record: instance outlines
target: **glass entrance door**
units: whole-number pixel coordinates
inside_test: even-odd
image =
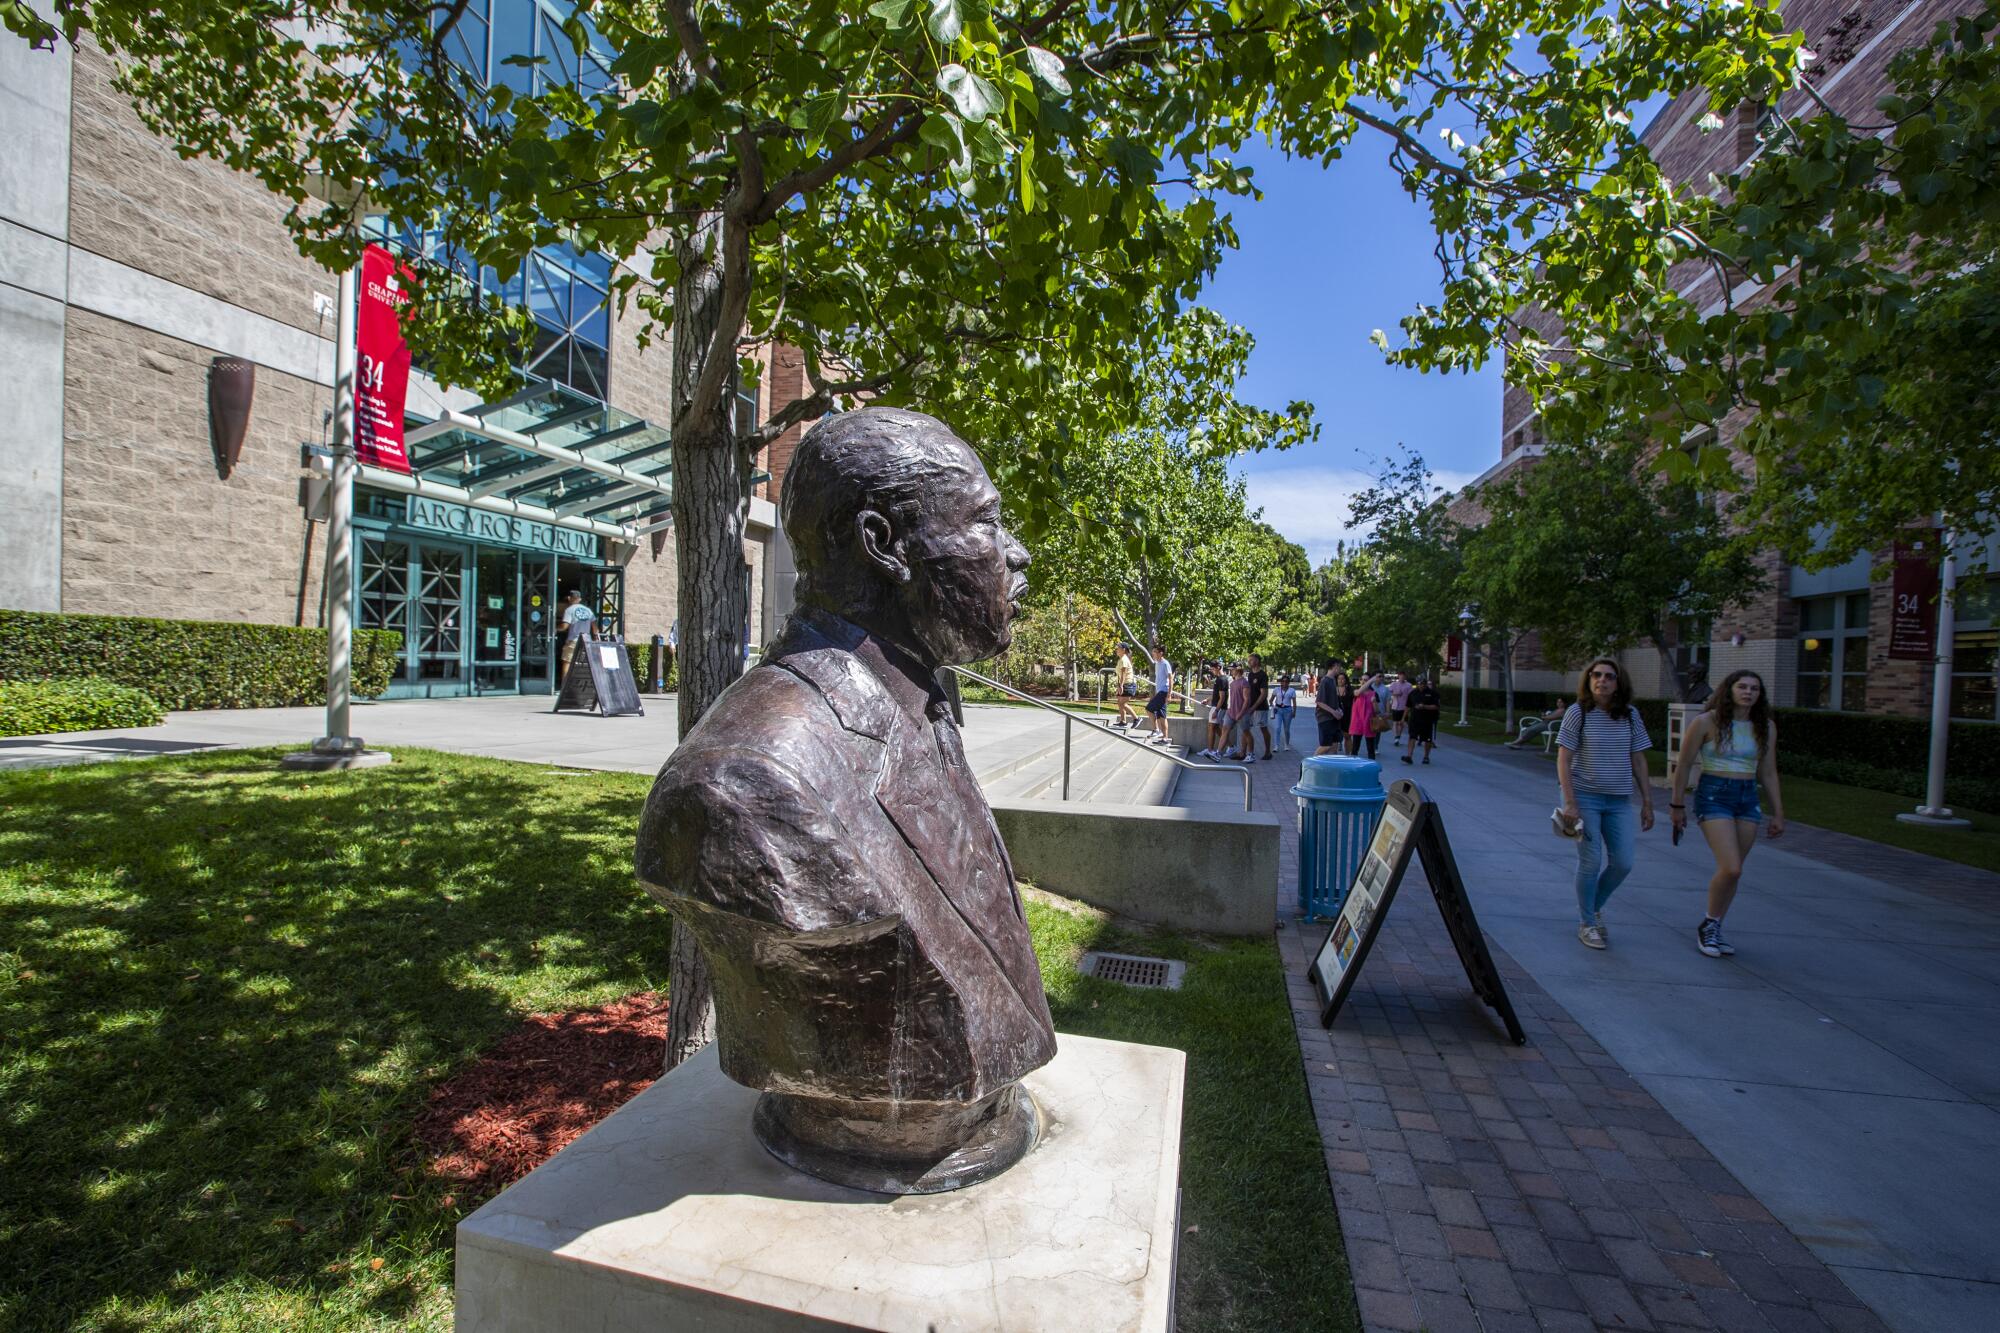
[[[411,553],[407,542],[366,537],[360,540],[356,626],[361,629],[392,630],[403,636],[403,646],[387,692],[390,697],[410,694],[415,680],[410,625]]]
[[[476,554],[474,597],[473,686],[476,693],[515,693],[518,689],[519,645],[518,629],[519,595],[519,555],[511,549],[481,547]]]
[[[464,694],[467,690],[467,668],[464,637],[465,553],[458,548],[416,545],[415,640],[414,654],[418,691],[431,696]]]
[[[517,631],[520,644],[519,687],[522,693],[552,693],[555,632],[559,600],[555,590],[555,562],[553,557],[525,553],[521,558],[521,590]]]
[[[397,537],[361,535],[356,577],[358,628],[394,630],[404,636],[401,656],[384,697],[392,698],[465,695],[470,687],[470,666],[466,633],[467,554],[462,548],[416,543]]]

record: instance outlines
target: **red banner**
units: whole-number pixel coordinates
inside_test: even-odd
[[[1892,616],[1887,656],[1892,660],[1934,661],[1937,653],[1936,634],[1938,603],[1941,586],[1939,567],[1941,532],[1932,528],[1915,537],[1895,544],[1893,553]]]
[[[406,473],[411,472],[404,437],[404,415],[411,356],[400,332],[400,309],[409,298],[403,286],[414,278],[409,269],[380,247],[371,245],[364,250],[359,298],[355,408],[355,442],[358,461]]]
[[[1464,640],[1459,636],[1454,635],[1447,638],[1445,669],[1451,671],[1463,671],[1465,666],[1464,659]]]

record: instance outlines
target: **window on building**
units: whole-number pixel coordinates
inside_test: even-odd
[[[1954,718],[1985,721],[2000,720],[1996,704],[2000,702],[2000,578],[1991,577],[1959,586],[1954,610],[1955,630],[1953,644],[1951,714]]]
[[[1797,703],[1800,707],[1850,711],[1865,710],[1868,643],[1869,593],[1863,592],[1806,599],[1799,602],[1800,628],[1797,643]]]
[[[560,244],[539,247],[505,283],[491,266],[479,266],[463,253],[446,247],[438,235],[409,232],[383,238],[390,247],[446,267],[512,305],[527,307],[535,326],[520,364],[524,371],[607,400],[610,333],[610,260]],[[461,8],[444,45],[453,63],[478,82],[507,85],[520,94],[539,94],[557,86],[574,86],[587,96],[614,88],[609,47],[585,12],[557,0],[471,0]],[[580,55],[562,27],[572,17],[582,24],[588,48]]]

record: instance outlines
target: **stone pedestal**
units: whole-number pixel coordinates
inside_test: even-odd
[[[1165,1330],[1172,1328],[1184,1053],[1174,1050],[1064,1035],[1052,1063],[1023,1080],[1045,1117],[1042,1141],[1020,1164],[993,1180],[941,1195],[890,1197],[830,1185],[778,1163],[751,1134],[755,1093],[724,1078],[712,1045],[461,1223],[457,1234],[456,1313],[459,1333],[543,1333],[550,1330],[976,1330],[1022,1329]]]

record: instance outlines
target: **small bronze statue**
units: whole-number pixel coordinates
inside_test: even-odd
[[[888,1194],[941,1192],[1002,1173],[1035,1145],[1039,1112],[1017,1081],[1053,1058],[1056,1041],[1011,863],[962,748],[938,674],[941,667],[984,659],[1008,646],[1029,556],[1001,521],[999,496],[974,452],[938,420],[907,410],[870,408],[825,417],[801,440],[785,478],[781,518],[798,566],[797,610],[761,663],[726,690],[661,770],[643,813],[637,856],[639,878],[697,940],[712,972],[722,1070],[736,1082],[762,1091],[753,1120],[759,1139],[781,1160],[826,1180]]]

